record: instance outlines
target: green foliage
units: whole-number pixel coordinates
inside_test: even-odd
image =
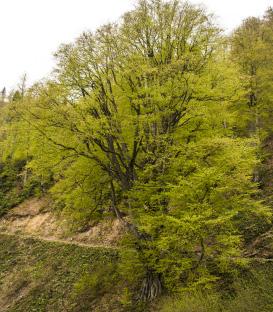
[[[273,307],[272,292],[273,287],[272,278],[272,265],[263,265],[253,269],[244,276],[237,278],[233,285],[233,289],[231,293],[220,291],[216,292],[216,290],[212,291],[186,292],[182,294],[180,298],[166,298],[162,300],[163,302],[160,311],[165,312],[171,311],[178,312],[218,312],[222,311],[229,312],[254,312],[258,311],[265,312],[271,312]]]
[[[151,267],[164,277],[164,286],[173,291],[184,285],[195,288],[208,286],[217,280],[217,275],[226,272],[235,272],[236,268],[248,262],[241,255],[243,240],[252,235],[253,229],[260,219],[265,223],[269,222],[271,214],[269,210],[255,199],[257,188],[251,177],[253,167],[256,162],[255,151],[250,140],[246,140],[226,138],[206,138],[196,142],[192,142],[175,154],[175,159],[171,160],[169,171],[165,168],[158,179],[142,185],[136,185],[132,191],[133,201],[138,209],[139,205],[143,205],[146,209],[138,216],[139,228],[151,238],[142,244],[142,261],[147,267]]]
[[[256,267],[252,267],[252,269],[246,276],[239,279],[235,281],[234,285],[235,295],[230,298],[226,300],[227,304],[227,311],[230,312],[240,311],[245,312],[252,312],[256,311],[267,312],[272,311],[273,307],[273,302],[272,293],[273,289],[272,276],[272,265],[256,265]]]
[[[74,311],[86,311],[86,309],[91,308],[96,305],[98,298],[100,298],[107,294],[109,296],[114,295],[116,291],[116,287],[118,280],[118,272],[116,266],[112,263],[103,263],[95,268],[94,271],[84,274],[74,285],[74,290],[72,296],[74,299],[74,303],[75,307]]]
[[[37,195],[37,190],[39,189],[39,185],[36,181],[31,178],[25,180],[28,173],[25,170],[26,160],[19,160],[15,161],[8,159],[0,164],[0,217],[4,214],[11,208],[23,201],[25,199],[35,194]]]
[[[184,293],[181,299],[165,299],[160,311],[165,312],[218,312],[223,311],[221,308],[220,299],[218,295],[212,292],[210,293],[198,292],[193,293]]]
[[[273,59],[272,55],[273,17],[272,8],[268,8],[263,18],[256,18],[252,17],[245,20],[234,32],[231,45],[232,49],[232,57],[239,66],[240,73],[245,82],[246,95],[243,102],[239,103],[241,112],[240,119],[242,117],[237,126],[245,134],[257,132],[263,140],[267,135],[272,133],[272,127],[271,123],[272,115],[272,83]]]
[[[80,159],[72,160],[69,165],[60,172],[58,167],[55,177],[57,181],[54,186],[50,189],[50,193],[55,201],[56,208],[62,212],[68,219],[72,219],[74,228],[76,228],[87,223],[91,220],[94,222],[100,220],[102,216],[106,216],[110,205],[109,193],[110,193],[108,182],[103,175],[97,166],[92,166],[88,160],[81,157]],[[59,176],[61,173],[62,177]]]

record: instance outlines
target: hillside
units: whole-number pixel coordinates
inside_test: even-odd
[[[112,249],[89,246],[78,246],[74,243],[51,242],[33,238],[28,238],[17,235],[0,234],[0,298],[1,312],[23,312],[27,311],[56,312],[71,311],[75,312],[102,311],[127,311],[198,312],[218,312],[222,311],[231,312],[271,312],[273,305],[272,295],[273,287],[272,279],[273,263],[256,264],[252,269],[252,273],[238,280],[234,286],[236,290],[236,295],[229,298],[222,299],[214,293],[208,294],[185,294],[182,301],[172,298],[165,298],[156,305],[144,308],[144,307],[131,306],[118,283],[119,279],[116,275],[116,264],[118,257],[117,252]]]
[[[115,274],[118,255],[118,249],[116,245],[118,238],[121,234],[122,228],[116,220],[110,219],[104,224],[100,224],[80,233],[69,233],[69,227],[49,209],[49,201],[45,199],[32,198],[23,202],[0,219],[0,307],[0,311],[61,311],[120,311],[122,307],[119,296],[120,287],[115,287]]]
[[[48,242],[36,239],[0,234],[0,242],[1,246],[0,253],[0,311],[22,311],[20,312],[30,311],[110,311],[110,306],[112,311],[120,311],[117,304],[112,302],[114,300],[118,302],[118,291],[107,281],[98,283],[97,279],[103,262],[105,272],[100,274],[109,273],[114,268],[117,258],[117,253],[112,249],[83,247],[71,244],[65,244],[54,242]],[[88,293],[84,294],[84,286],[85,280],[90,288]],[[83,293],[80,291],[83,287]],[[116,299],[112,292],[116,295]]]
[[[50,241],[59,241],[65,243],[77,243],[83,246],[95,246],[114,248],[117,244],[124,231],[124,226],[117,220],[109,217],[108,220],[84,228],[77,232],[72,232],[69,226],[69,222],[63,218],[57,216],[50,208],[50,202],[45,198],[30,198],[9,211],[5,216],[0,219],[0,233],[15,234],[20,234],[23,236],[30,236],[39,238]]]
[[[90,229],[78,234],[66,232],[62,222],[55,214],[46,209],[47,200],[32,198],[11,210],[8,215],[0,219],[0,312],[23,312],[28,311],[51,312],[126,311],[155,311],[169,312],[173,311],[190,312],[220,312],[224,306],[227,312],[238,312],[238,305],[241,311],[254,312],[258,311],[270,312],[273,305],[271,294],[273,290],[273,284],[270,277],[273,271],[273,237],[270,231],[254,241],[249,247],[248,252],[252,260],[248,269],[242,276],[238,277],[233,286],[235,291],[233,296],[229,298],[227,290],[222,291],[222,298],[212,292],[207,294],[195,293],[189,294],[185,293],[182,301],[169,297],[165,297],[156,304],[142,306],[130,301],[130,296],[123,291],[126,283],[117,266],[119,257],[119,248],[116,244],[122,234],[116,236],[112,233],[117,233],[116,224],[109,222],[107,226],[102,224],[94,225],[94,232]],[[108,239],[101,241],[102,235]]]

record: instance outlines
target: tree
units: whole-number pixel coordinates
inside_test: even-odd
[[[271,127],[272,109],[271,110],[272,100],[271,96],[272,92],[272,70],[273,66],[272,49],[272,9],[269,7],[263,19],[251,17],[245,20],[242,25],[235,30],[232,39],[232,52],[233,58],[238,64],[243,75],[243,79],[247,81],[245,86],[247,94],[245,103],[243,107],[245,117],[248,119],[249,129],[252,129],[252,133],[259,129],[261,138],[262,138],[272,131]]]
[[[32,159],[28,165],[43,180],[48,175],[54,178],[55,184],[51,190],[66,209],[78,207],[79,213],[88,207],[88,216],[102,217],[109,212],[107,206],[127,228],[130,234],[130,246],[135,250],[143,271],[143,281],[139,297],[143,300],[149,300],[158,296],[164,287],[171,287],[169,276],[175,277],[176,285],[182,286],[186,281],[195,284],[207,284],[217,277],[213,270],[215,262],[219,268],[239,260],[240,232],[238,222],[240,213],[246,215],[254,210],[253,215],[266,215],[266,210],[250,196],[255,192],[256,184],[251,181],[251,169],[256,160],[252,142],[232,138],[233,114],[229,106],[240,98],[241,84],[237,70],[228,59],[224,39],[210,17],[200,8],[174,0],[167,2],[156,0],[140,0],[136,9],[124,15],[122,23],[102,26],[95,34],[85,33],[72,44],[62,46],[56,54],[58,64],[54,76],[46,82],[33,86],[20,101],[13,102],[10,109],[16,113],[13,126],[18,128],[28,128],[32,143],[28,151]],[[228,155],[233,148],[235,155]],[[23,143],[26,136],[21,132]],[[22,145],[17,144],[17,148],[22,150]]]
[[[6,88],[4,87],[1,92],[1,102],[4,103],[6,99]]]

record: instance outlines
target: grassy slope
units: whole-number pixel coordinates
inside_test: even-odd
[[[85,248],[78,246],[58,244],[29,239],[22,240],[17,237],[11,237],[4,235],[0,235],[0,311],[52,311],[56,312],[61,311],[96,311],[96,307],[99,307],[98,311],[115,311],[115,303],[111,303],[111,300],[104,300],[106,291],[102,292],[96,280],[96,274],[104,267],[110,267],[114,266],[117,258],[117,252],[114,250],[109,250],[101,248]],[[84,282],[89,285],[88,293],[84,294],[81,290],[86,288]],[[111,304],[111,308],[106,306]]]
[[[117,263],[118,255],[116,249],[95,248],[43,241],[35,239],[0,234],[0,312],[30,312],[34,311],[63,312],[85,312],[92,311],[97,312],[130,311],[193,312],[273,312],[273,263],[255,264],[247,274],[242,274],[232,287],[233,291],[229,294],[225,292],[211,293],[182,294],[180,298],[162,298],[161,302],[150,309],[144,307],[139,309],[122,304],[122,280],[117,274]]]

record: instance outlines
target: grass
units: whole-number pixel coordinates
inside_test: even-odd
[[[0,234],[0,312],[87,312],[149,311],[148,307],[138,307],[130,305],[130,291],[127,297],[124,291],[124,282],[118,272],[117,265],[119,257],[116,250],[101,248],[92,248],[42,241],[35,239],[25,239]],[[162,298],[160,304],[153,303],[152,311],[165,312],[273,312],[273,263],[257,265],[239,277],[228,290],[220,291],[185,293],[179,297],[168,297]]]
[[[179,297],[169,297],[162,300],[161,307],[156,311],[165,312],[273,312],[273,264],[265,264],[261,265],[253,266],[249,271],[237,278],[234,282],[229,291],[212,291],[208,292],[201,291],[193,293],[185,293]]]
[[[22,240],[15,237],[10,237],[0,234],[0,305],[4,311],[10,312],[65,311],[95,311],[106,292],[97,291],[99,281],[97,277],[98,272],[102,272],[103,268],[114,267],[118,257],[117,251],[100,248],[83,248],[83,247],[38,241],[39,240],[27,239]],[[88,301],[83,302],[84,299],[77,289],[82,284],[83,291],[92,293],[87,297]],[[83,281],[87,276],[97,282],[90,285],[86,290]],[[109,275],[109,282],[104,278],[105,287],[110,287],[112,275]],[[92,292],[95,292],[96,302],[94,303],[93,297]]]

